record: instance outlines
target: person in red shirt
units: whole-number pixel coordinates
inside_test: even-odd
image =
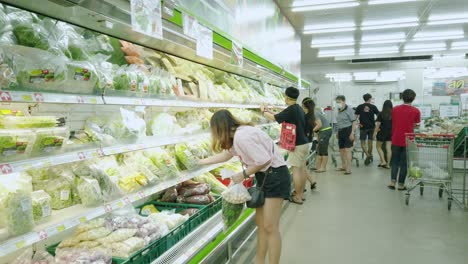
[[[417,95],[412,89],[407,89],[402,93],[402,97],[404,104],[394,107],[392,111],[392,148],[391,171],[391,183],[387,186],[391,189],[395,189],[397,180],[398,173],[399,171],[398,184],[398,190],[406,190],[405,181],[407,174],[407,166],[406,139],[405,135],[408,133],[414,133],[414,127],[419,125],[421,121],[421,114],[419,110],[411,105]]]

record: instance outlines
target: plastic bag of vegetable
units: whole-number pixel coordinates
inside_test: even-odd
[[[110,251],[103,248],[98,247],[94,249],[89,249],[67,248],[59,249],[56,251],[56,255],[55,259],[57,264],[76,264],[89,263],[112,264],[112,254]]]
[[[222,204],[222,214],[225,230],[226,230],[234,224],[240,216],[243,210],[245,202],[250,200],[251,198],[249,193],[242,183],[233,184],[226,190],[221,194],[223,199]]]
[[[169,230],[171,230],[189,219],[189,215],[183,215],[175,213],[172,211],[166,210],[159,213],[152,214],[148,217],[159,223],[163,223],[167,226]]]
[[[180,191],[178,192],[179,194],[180,195],[184,197],[188,197],[196,195],[202,195],[207,194],[209,193],[211,189],[209,185],[205,183],[201,183],[203,184],[200,184],[192,186],[188,186],[182,187]]]
[[[220,182],[215,176],[210,173],[206,173],[202,175],[195,178],[193,179],[199,182],[205,183],[209,184],[212,192],[216,194],[220,194],[228,188]]]
[[[105,245],[126,240],[127,239],[134,236],[137,233],[138,229],[134,229],[125,228],[121,229],[118,229],[114,231],[107,236],[99,239],[97,241],[104,245]]]
[[[141,249],[145,246],[145,242],[144,239],[136,237],[132,237],[123,241],[115,243],[112,243],[111,247],[112,249],[112,255],[115,257],[127,258],[135,252]]]
[[[41,23],[36,23],[40,21],[35,14],[22,10],[18,10],[14,12],[8,13],[7,18],[9,22],[13,28],[13,32],[19,45],[46,50],[49,48],[49,38],[48,40],[49,33],[43,26]]]
[[[5,88],[26,89],[36,91],[43,91],[62,92],[65,84],[65,79],[67,72],[66,61],[69,60],[65,57],[58,56],[42,50],[20,46],[2,46],[4,56],[3,60],[15,74],[17,79],[17,85],[13,84]]]
[[[238,204],[230,203],[223,199],[222,204],[222,217],[224,225],[224,229],[227,230],[238,220],[244,208],[244,203]]]
[[[72,185],[70,181],[62,177],[51,179],[44,182],[44,191],[48,193],[51,197],[51,208],[55,210],[59,210],[73,205],[72,192]]]
[[[179,171],[177,167],[176,162],[172,155],[169,154],[165,149],[159,148],[153,148],[143,151],[144,155],[152,161],[160,170],[160,175],[156,175],[161,179],[168,179],[177,178],[179,175]]]
[[[95,68],[91,63],[84,61],[68,61],[66,64],[67,68],[66,83],[63,92],[67,93],[92,94],[98,80]]]
[[[82,204],[86,206],[94,206],[99,204],[102,203],[103,199],[101,191],[101,189],[97,180],[95,179],[90,178],[86,177],[81,177],[78,179],[78,183],[77,190],[79,195],[81,199]]]
[[[109,201],[117,197],[120,197],[123,193],[119,186],[119,181],[122,176],[120,172],[120,168],[114,156],[99,159],[96,163],[90,165],[91,172],[94,178],[98,180],[103,196],[104,200]]]
[[[174,187],[170,187],[172,188],[167,189],[164,194],[162,198],[161,197],[161,202],[168,202],[172,203],[177,201],[177,199],[178,193],[176,188]]]
[[[65,127],[59,127],[55,128],[41,129],[36,130],[36,138],[35,142],[33,146],[32,153],[33,156],[39,155],[50,154],[55,153],[61,150],[63,144],[69,137],[69,130]]]
[[[44,128],[55,127],[57,124],[57,117],[53,116],[20,116],[2,115],[0,118],[0,125],[4,128],[8,129],[29,128]]]
[[[54,264],[56,263],[54,257],[44,250],[43,249],[33,250],[32,248],[28,248],[22,252],[11,264]]]
[[[44,221],[50,218],[51,214],[51,196],[44,191],[43,190],[40,190],[32,192],[32,207],[34,219],[35,223],[40,223],[38,222]]]
[[[180,195],[177,198],[177,203],[195,204],[202,205],[206,205],[211,203],[214,202],[214,198],[210,195],[208,194],[204,194],[206,195],[195,195],[188,197],[184,197]]]
[[[34,226],[34,220],[33,216],[31,195],[32,191],[31,178],[25,174],[14,173],[10,174],[0,176],[0,228],[6,227],[9,236],[16,236],[24,234],[31,231]]]
[[[165,137],[170,136],[179,135],[181,127],[177,124],[177,120],[176,117],[168,113],[157,113],[152,119],[149,124],[151,126],[149,126],[153,136],[161,136]]]
[[[145,156],[144,156],[142,152],[133,152],[129,153],[126,153],[123,158],[124,162],[127,166],[133,166],[140,173],[145,176],[148,181],[148,183],[153,184],[159,182],[159,176],[157,175],[161,175],[161,171],[150,159]]]
[[[183,170],[192,169],[198,166],[198,162],[197,158],[189,147],[189,145],[185,143],[181,143],[176,145],[175,146],[175,152],[176,158],[180,168]]]
[[[2,162],[28,158],[31,154],[32,149],[35,139],[35,135],[32,131],[28,130],[0,130],[0,160]]]

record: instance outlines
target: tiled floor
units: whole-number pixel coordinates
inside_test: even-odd
[[[389,178],[389,170],[361,166],[355,169],[351,176],[332,171],[320,175],[318,190],[313,192],[308,191],[306,196],[307,200],[303,206],[291,204],[283,215],[281,226],[283,240],[282,263],[309,263],[332,264],[354,263],[365,264],[409,263],[414,264],[468,264],[468,213],[454,204],[452,211],[448,212],[446,196],[440,201],[436,189],[427,189],[422,198],[417,188],[412,194],[409,206],[404,203],[405,197],[404,193],[387,189],[386,185]],[[234,263],[251,263],[255,250],[255,239],[252,239],[235,259]]]

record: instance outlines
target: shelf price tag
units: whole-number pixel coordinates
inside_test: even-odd
[[[34,94],[34,98],[36,102],[44,102],[44,97],[42,93],[34,93],[33,96]]]
[[[9,174],[13,172],[13,169],[11,165],[9,164],[0,164],[0,172],[3,174]]]
[[[79,220],[80,223],[83,223],[87,221],[87,219],[84,215],[83,217],[80,217]]]
[[[144,192],[143,191],[139,191],[138,194],[140,198],[145,198],[146,196]]]
[[[27,101],[28,102],[33,101],[32,95],[28,94],[24,95],[21,96],[23,97],[21,97],[23,101]]]
[[[130,197],[127,197],[123,198],[124,203],[128,205],[132,203],[131,202],[129,198]]]
[[[198,56],[206,58],[212,60],[213,58],[213,31],[208,28],[202,25],[198,25],[198,35],[196,39],[196,53]]]
[[[42,230],[38,232],[38,237],[39,235],[40,240],[44,240],[48,238],[48,235],[46,231]]]
[[[112,206],[110,204],[106,204],[105,206],[104,204],[104,209],[106,213],[108,213],[112,211]]]
[[[57,232],[59,232],[59,233],[64,231],[65,230],[65,226],[63,224],[61,225],[56,227]]]
[[[76,100],[78,104],[82,104],[85,103],[83,96],[76,96]]]
[[[12,97],[10,93],[9,92],[1,91],[0,92],[0,100],[6,102],[10,102],[12,101]]]
[[[16,250],[17,249],[23,248],[26,244],[25,240],[21,240],[21,241],[15,243]]]
[[[145,0],[131,0],[131,19],[132,29],[135,31],[155,38],[162,39],[163,35],[162,28],[161,5],[161,1]]]
[[[84,152],[78,152],[77,155],[79,160],[85,160],[86,158],[86,156]]]
[[[97,99],[95,98],[91,98],[90,101],[91,104],[97,104]]]

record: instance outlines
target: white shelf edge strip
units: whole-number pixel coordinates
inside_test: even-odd
[[[37,169],[45,167],[60,165],[102,157],[108,155],[113,155],[121,153],[129,152],[175,144],[194,141],[209,137],[209,133],[203,133],[198,135],[188,136],[168,137],[166,138],[151,140],[152,136],[147,138],[144,143],[128,144],[102,148],[98,147],[90,149],[74,151],[56,155],[43,157],[33,158],[18,161],[6,162],[0,162],[0,175],[22,172],[32,169]],[[264,127],[276,124],[274,123],[258,125],[257,127]]]
[[[43,103],[75,104],[124,105],[150,106],[173,107],[207,108],[252,108],[250,109],[260,108],[260,104],[250,104],[228,103],[193,101],[178,99],[166,99],[148,98],[126,97],[112,96],[90,95],[67,94],[40,92],[16,91],[0,90],[0,101],[5,102]],[[285,106],[271,106],[277,108],[285,108]]]
[[[121,208],[132,203],[164,190],[170,187],[203,174],[230,162],[230,161],[227,162],[206,166],[197,170],[188,172],[183,176],[176,179],[169,180],[141,190],[136,193],[130,194],[111,202],[107,203],[95,208],[91,208],[85,213],[74,216],[61,222],[47,227],[41,230],[36,230],[23,235],[12,238],[0,244],[0,257],[4,256],[17,250],[41,241],[75,227],[81,223],[85,222]]]

